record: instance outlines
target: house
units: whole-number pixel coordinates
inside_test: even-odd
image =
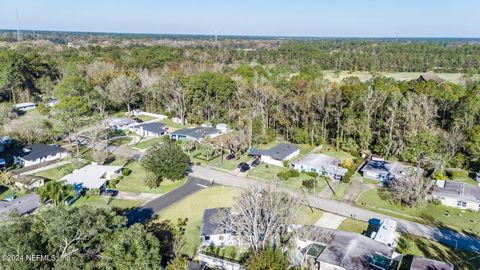
[[[452,263],[448,263],[436,260],[426,258],[417,256],[413,256],[412,260],[408,262],[405,262],[406,260],[402,260],[402,267],[404,262],[407,264],[403,269],[416,270],[454,270],[454,266]]]
[[[389,219],[381,219],[383,220],[375,219],[369,219],[369,228],[367,231],[368,236],[372,239],[376,241],[394,248],[397,246],[399,234],[396,232],[397,226],[396,221]]]
[[[233,270],[246,270],[246,267],[241,264],[237,261],[225,258],[210,254],[208,254],[202,251],[198,252],[198,258],[202,265],[207,267],[203,269],[212,269]]]
[[[437,74],[432,71],[429,72],[421,74],[417,80],[419,82],[423,82],[434,81],[439,84],[440,84],[446,81],[445,80],[437,75]]]
[[[202,139],[215,137],[221,134],[221,131],[212,127],[204,127],[200,126],[200,127],[189,128],[185,128],[181,129],[175,131],[170,134],[170,139],[173,140],[188,140],[188,139],[196,141],[201,141]]]
[[[162,120],[164,120],[168,118],[166,115],[159,114],[147,112],[142,111],[138,109],[135,109],[131,111],[131,115],[134,116],[147,116],[151,117],[156,118],[161,121]]]
[[[238,236],[235,235],[235,233],[229,223],[230,222],[232,213],[230,208],[214,208],[210,209],[205,209],[203,216],[200,230],[201,246],[216,246],[220,247],[229,246],[236,246],[240,244]]]
[[[340,161],[334,158],[324,154],[311,153],[295,162],[291,165],[293,169],[300,171],[307,172],[315,172],[320,175],[329,177],[333,179],[341,180],[345,175],[348,171],[348,170],[340,166],[339,167]]]
[[[335,230],[314,226],[304,226],[297,230],[296,246],[297,248],[297,258],[299,259],[301,266],[307,269],[334,270],[351,270],[374,269],[379,269],[388,270],[394,260],[401,258],[400,254],[395,253],[394,248],[381,243],[363,235],[356,233]]]
[[[121,175],[122,166],[111,166],[91,164],[84,167],[80,169],[74,170],[72,173],[65,176],[61,179],[67,184],[77,186],[81,185],[82,189],[101,189],[105,188],[106,182],[113,179]]]
[[[258,157],[260,158],[262,162],[273,165],[279,166],[283,166],[283,162],[290,160],[299,155],[300,151],[299,147],[293,144],[287,143],[283,143],[275,146],[268,150],[252,149],[249,151],[248,155]]]
[[[57,160],[68,156],[68,152],[63,148],[57,145],[35,144],[26,146],[23,150],[22,153],[14,155],[15,162],[20,165],[26,167],[43,163],[49,161]]]
[[[399,162],[395,162],[387,161],[381,158],[372,156],[362,167],[360,171],[363,177],[366,178],[382,182],[388,181],[396,179],[400,179],[418,174],[422,174],[423,170],[420,168],[416,168],[412,166],[409,166]]]
[[[115,118],[107,121],[107,126],[108,126],[113,130],[123,130],[127,129],[132,126],[138,123],[133,119],[131,118]]]
[[[17,198],[9,202],[5,201],[0,201],[0,219],[6,219],[11,212],[17,212],[20,216],[32,212],[40,206],[40,202],[39,195],[35,194],[28,194]]]
[[[44,185],[45,184],[45,180],[44,178],[32,175],[20,175],[15,178],[15,186],[21,189],[29,189],[38,188]]]
[[[215,127],[223,133],[226,133],[230,131],[230,129],[227,124],[221,123],[220,123],[215,126]]]
[[[444,205],[457,208],[464,209],[469,209],[475,211],[480,211],[480,187],[460,182],[449,181],[437,180],[432,192],[432,197],[440,201]]]
[[[36,107],[36,103],[28,102],[24,103],[19,103],[14,105],[14,109],[17,111],[23,111],[23,112],[35,109]]]
[[[159,137],[165,135],[167,131],[167,127],[165,124],[158,122],[145,122],[147,123],[142,123],[134,125],[129,128],[129,130],[143,137]]]

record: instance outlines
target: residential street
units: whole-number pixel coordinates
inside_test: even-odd
[[[456,232],[446,229],[438,228],[385,215],[363,209],[350,204],[345,203],[333,200],[325,199],[308,195],[304,196],[301,192],[283,186],[279,186],[280,189],[294,196],[301,198],[304,204],[335,214],[364,221],[374,218],[380,219],[387,218],[397,221],[398,229],[403,232],[434,240],[445,244],[455,248],[460,248],[473,251],[480,252],[480,237]],[[211,168],[198,166],[194,166],[189,181],[203,179],[214,179],[214,183],[242,188],[246,188],[252,185],[267,185],[267,182],[239,176]],[[176,193],[175,190],[171,192]]]

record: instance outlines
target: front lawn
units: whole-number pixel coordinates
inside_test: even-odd
[[[350,232],[360,233],[361,234],[366,231],[367,231],[368,225],[368,223],[366,222],[361,221],[353,219],[345,219],[340,225],[337,229],[338,230]]]
[[[233,206],[233,198],[241,192],[241,190],[233,187],[213,187],[201,190],[189,196],[165,209],[158,214],[158,220],[164,220],[168,219],[174,222],[176,222],[178,218],[188,218],[188,223],[186,227],[186,236],[187,244],[183,251],[187,255],[192,256],[196,253],[197,249],[200,244],[200,237],[199,232],[204,210],[209,208],[228,207]]]
[[[186,181],[184,180],[174,181],[174,182],[166,180],[161,183],[160,187],[151,189],[147,186],[144,181],[146,174],[145,169],[141,166],[140,162],[131,162],[124,167],[131,170],[130,175],[124,176],[116,186],[115,188],[119,190],[124,191],[139,193],[166,193],[182,185]]]
[[[462,270],[479,269],[477,268],[480,264],[480,255],[476,253],[462,250],[456,250],[437,242],[414,236],[403,235],[400,239],[397,248],[397,252],[407,255],[407,254],[429,258],[445,262],[449,262],[454,263],[455,269]],[[405,256],[404,262],[411,260],[411,256]],[[399,269],[408,269],[402,264]]]
[[[147,149],[151,147],[160,143],[165,140],[163,137],[158,137],[156,138],[151,138],[143,139],[139,142],[136,144],[132,146],[139,149]]]
[[[401,218],[437,226],[444,225],[449,226],[455,229],[470,231],[480,235],[480,223],[479,214],[471,211],[464,211],[454,208],[441,205],[435,205],[432,203],[422,202],[417,207],[411,208],[402,206],[390,201],[388,197],[388,192],[383,191],[380,189],[371,189],[364,192],[357,201],[357,204],[368,209],[379,212],[392,215]]]
[[[107,206],[121,210],[125,210],[133,208],[138,206],[142,204],[143,202],[139,200],[128,200],[112,198],[112,197],[93,195],[88,196],[82,196],[73,203],[72,206],[90,205],[101,206]]]
[[[52,180],[58,180],[62,178],[64,176],[72,172],[74,171],[72,170],[78,169],[86,165],[85,163],[81,162],[74,162],[67,164],[53,168],[35,173],[35,176],[37,176],[45,178]]]

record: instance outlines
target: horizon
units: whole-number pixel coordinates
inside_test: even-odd
[[[403,2],[366,0],[361,1],[343,0],[336,2],[304,0],[296,2],[267,0],[260,3],[250,0],[239,3],[223,3],[217,0],[207,0],[200,3],[190,0],[173,3],[169,2],[153,2],[146,0],[141,0],[134,3],[124,0],[119,1],[107,0],[101,2],[89,0],[78,2],[20,0],[13,2],[5,2],[0,13],[0,28],[9,29],[25,29],[37,31],[112,33],[144,34],[234,36],[293,37],[395,38],[399,37],[414,38],[480,38],[480,30],[476,26],[480,21],[475,11],[480,9],[480,3],[464,0],[453,2],[446,0],[435,1],[429,0],[420,2],[409,0]]]

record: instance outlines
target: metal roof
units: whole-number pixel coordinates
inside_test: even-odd
[[[340,161],[334,158],[324,154],[311,153],[296,162],[294,162],[295,166],[302,165],[306,166],[327,172],[332,174],[344,176],[348,170],[340,166],[339,165]]]
[[[141,128],[146,131],[153,133],[162,134],[166,132],[166,125],[162,123],[158,122],[146,122],[148,123],[143,123],[135,125],[134,128]]]
[[[92,164],[76,170],[65,176],[61,178],[69,184],[73,185],[82,183],[82,187],[90,189],[102,187],[107,180],[104,175],[108,172],[113,172],[117,171],[123,167],[121,166],[117,166],[95,165]]]
[[[480,187],[464,183],[452,181],[437,181],[437,185],[434,186],[432,194],[436,196],[449,197],[455,198],[461,200],[475,202],[480,203]],[[443,183],[440,187],[438,183]]]
[[[0,201],[0,219],[5,217],[12,211],[16,212],[21,215],[32,212],[33,211],[40,206],[39,195],[35,194],[28,194],[17,198],[10,202]]]

